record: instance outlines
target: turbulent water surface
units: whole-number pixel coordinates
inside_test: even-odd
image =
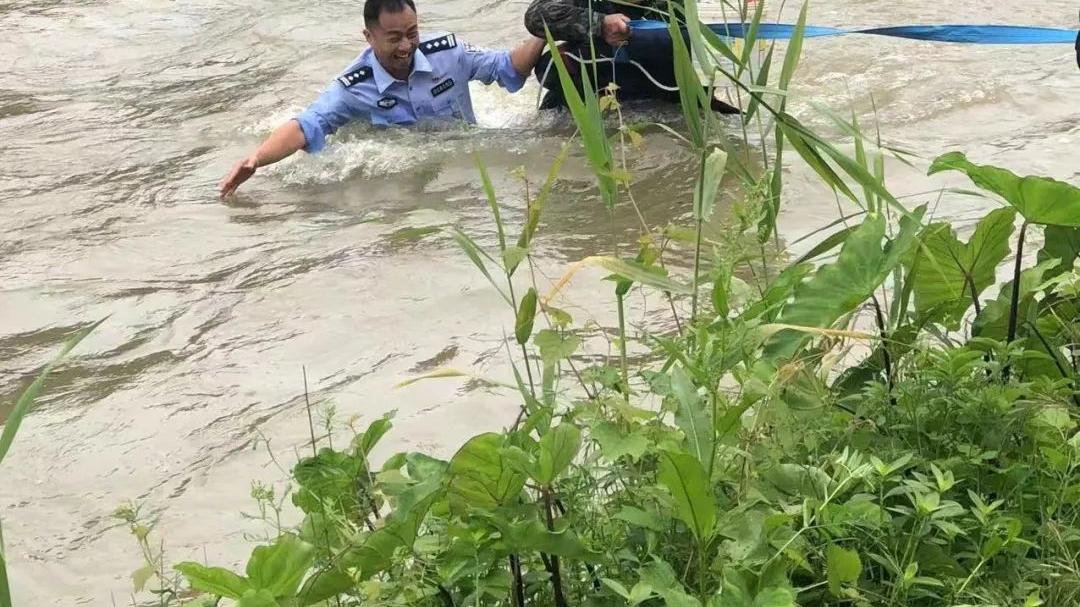
[[[250,480],[280,482],[285,476],[268,455],[289,466],[308,433],[302,366],[315,402],[333,401],[340,423],[397,409],[396,428],[383,450],[427,449],[446,456],[468,434],[497,427],[514,417],[508,400],[453,379],[394,389],[403,378],[446,365],[497,376],[506,372],[501,339],[511,326],[503,304],[440,228],[457,224],[488,245],[495,241],[473,163],[474,152],[487,162],[513,224],[521,219],[522,184],[511,172],[524,165],[535,188],[570,129],[564,117],[537,115],[535,84],[513,97],[498,89],[473,88],[479,127],[426,133],[349,128],[320,156],[299,155],[258,175],[230,202],[217,202],[214,187],[229,167],[281,121],[300,109],[362,49],[361,0],[67,0],[0,0],[0,422],[9,413],[18,391],[73,330],[92,319],[110,318],[55,375],[39,408],[28,418],[0,474],[0,511],[17,605],[129,605],[130,572],[141,564],[133,541],[109,515],[122,502],[139,499],[157,517],[169,562],[191,559],[236,566],[264,527],[241,516],[256,509],[248,495]],[[864,37],[808,40],[792,107],[808,124],[829,131],[829,121],[810,104],[816,101],[872,124],[875,109],[883,137],[925,158],[960,148],[977,160],[1078,182],[1080,82],[1071,47],[972,47]],[[1075,1],[1034,2],[836,0],[814,3],[811,22],[836,26],[986,22],[1075,27]],[[628,210],[613,221],[592,194],[581,153],[575,152],[552,199],[536,255],[541,270],[554,278],[572,261],[634,239],[637,221]],[[674,139],[655,128],[631,160],[644,219],[655,226],[686,219],[693,167]],[[524,1],[420,0],[422,28],[451,31],[479,46],[502,47],[521,39]],[[780,230],[789,241],[836,217],[836,200],[803,166],[790,169]],[[986,203],[926,193],[943,184],[899,164],[890,167],[894,192],[937,203],[937,213],[968,221]],[[588,277],[576,279],[565,304],[579,319],[610,320],[611,287]],[[674,112],[649,109],[631,118],[674,122]],[[652,322],[649,309],[638,309],[634,322]],[[719,19],[719,6],[705,3],[704,14]]]

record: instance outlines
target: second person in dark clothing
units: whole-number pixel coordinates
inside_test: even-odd
[[[651,30],[646,34],[641,32],[633,34],[629,21],[639,19],[662,19],[666,14],[666,2],[655,0],[641,0],[630,5],[599,0],[533,0],[525,12],[525,27],[534,36],[545,37],[545,25],[556,40],[564,42],[559,49],[578,89],[582,89],[580,70],[588,67],[577,59],[591,60],[594,47],[597,59],[613,59],[618,53],[621,60],[634,60],[641,68],[626,61],[603,61],[588,72],[596,90],[604,90],[612,81],[617,83],[619,100],[654,99],[672,103],[680,101],[674,70],[673,43],[666,31]],[[551,57],[546,53],[538,62],[534,71],[541,85],[547,90],[540,109],[566,106],[556,70],[550,65]],[[713,110],[723,113],[739,113],[738,109],[713,98]]]

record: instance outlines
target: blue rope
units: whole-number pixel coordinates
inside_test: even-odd
[[[1077,40],[1078,32],[1074,30],[1039,27],[994,25],[933,25],[929,26],[910,25],[902,26],[859,29],[844,29],[806,25],[803,36],[808,38],[856,34],[876,35],[929,41],[978,44],[1072,44]],[[791,39],[797,26],[789,24],[760,23],[757,32],[757,39]],[[714,23],[707,26],[718,35],[735,38],[742,38],[750,31],[750,24],[734,23]],[[652,20],[635,20],[630,23],[632,30],[655,30],[668,28],[667,22]]]

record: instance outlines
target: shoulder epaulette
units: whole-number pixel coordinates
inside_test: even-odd
[[[361,67],[353,71],[348,72],[338,77],[338,81],[345,87],[349,87],[364,81],[372,76],[372,71],[370,67]]]
[[[445,50],[451,49],[457,46],[456,38],[454,34],[447,34],[447,35],[420,43],[419,48],[424,54],[430,54]]]

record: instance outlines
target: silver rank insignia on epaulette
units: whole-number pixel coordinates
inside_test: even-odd
[[[454,48],[458,45],[454,34],[448,34],[448,35],[421,43],[418,48],[425,54],[431,54],[437,52]]]
[[[372,76],[372,70],[368,67],[360,67],[357,70],[344,74],[336,79],[344,86],[350,87],[366,80]]]

